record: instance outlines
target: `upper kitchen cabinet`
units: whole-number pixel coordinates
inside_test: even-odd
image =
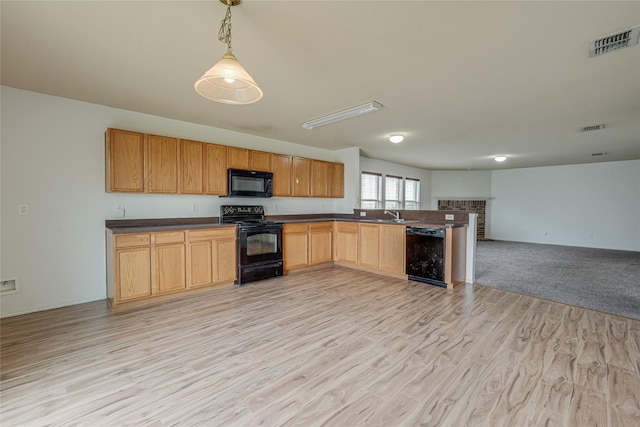
[[[148,165],[148,193],[178,193],[178,139],[153,135],[147,135]]]
[[[311,160],[311,197],[322,197],[324,198],[329,197],[329,175],[330,163],[325,161],[315,160]]]
[[[204,162],[204,157],[203,153],[205,144],[196,141],[180,140],[180,192],[184,194],[203,194],[204,178],[203,170]]]
[[[310,184],[311,172],[311,160],[306,158],[297,157],[293,157],[292,169],[293,191],[293,196],[298,197],[309,197],[311,194]]]
[[[270,153],[271,161],[271,170],[273,173],[273,196],[279,196],[284,197],[291,196],[292,159],[289,155]]]
[[[204,194],[221,195],[227,195],[227,147],[225,146],[213,144],[204,144],[204,155],[205,159],[204,166]]]
[[[268,172],[272,172],[271,159],[271,153],[251,150],[249,156],[249,162],[250,170]]]
[[[184,194],[227,195],[228,168],[255,171],[273,172],[273,197],[306,197],[339,198],[344,197],[344,164],[216,144],[115,129],[107,129],[105,140],[106,175],[105,190],[109,192]]]
[[[329,197],[334,198],[344,198],[344,163],[330,163],[329,170]]]
[[[247,170],[251,168],[249,166],[250,162],[250,150],[242,148],[232,147],[228,147],[227,154],[227,167],[231,169],[238,169]]]
[[[145,192],[145,175],[145,149],[144,134],[135,132],[125,131],[114,129],[108,129],[106,133],[106,192]]]

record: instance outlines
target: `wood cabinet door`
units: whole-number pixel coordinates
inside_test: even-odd
[[[359,224],[359,240],[358,244],[359,250],[359,264],[366,267],[378,269],[379,265],[379,243],[380,227],[376,224]]]
[[[178,193],[178,139],[153,135],[147,135],[148,157],[148,193]]]
[[[190,276],[189,288],[194,287],[210,285],[214,282],[214,272],[212,242],[210,241],[202,241],[202,242],[189,243],[189,256],[190,262],[189,267]]]
[[[325,198],[329,196],[329,171],[330,163],[325,161],[315,160],[311,160],[311,197],[321,197]]]
[[[133,248],[119,249],[115,251],[115,298],[116,302],[126,301],[138,298],[146,297],[151,295],[151,247],[139,247]]]
[[[156,263],[155,270],[156,293],[160,294],[162,293],[186,289],[186,269],[185,244],[174,244],[172,245],[155,246]]]
[[[248,149],[233,147],[228,147],[228,158],[227,167],[233,169],[239,169],[246,170],[250,169],[249,166],[249,158],[250,150]]]
[[[319,223],[310,223],[310,231],[309,252],[310,264],[313,265],[329,262],[332,260],[332,222],[321,222]]]
[[[335,261],[347,262],[357,264],[358,260],[358,223],[346,223],[336,222],[335,229],[336,231],[335,236]]]
[[[205,176],[204,183],[204,191],[206,194],[219,195],[226,195],[228,191],[227,190],[227,147],[214,144],[204,144],[204,157],[205,155],[204,172]]]
[[[203,194],[204,190],[203,185],[204,181],[203,176],[204,158],[203,154],[204,144],[200,142],[184,140],[180,140],[180,181],[179,179],[180,192],[184,194]]]
[[[309,159],[298,157],[293,157],[292,169],[293,187],[293,196],[300,197],[310,197],[310,191],[311,160]]]
[[[250,153],[250,170],[268,172],[272,172],[271,161],[271,153],[259,151],[251,150]]]
[[[220,240],[215,243],[215,259],[217,267],[217,282],[234,281],[236,278],[237,271],[236,258],[236,242],[234,238],[233,240]]]
[[[308,254],[309,240],[308,224],[304,223],[294,223],[292,224],[284,224],[283,231],[283,250],[284,270],[286,271],[309,266],[309,258]]]
[[[380,225],[380,253],[379,268],[382,270],[395,273],[404,274],[405,270],[405,242],[406,230],[404,226],[392,225]]]
[[[145,153],[144,134],[135,132],[124,131],[115,129],[108,129],[106,133],[106,152],[105,156],[106,162],[106,192],[144,192],[145,176]]]
[[[277,196],[286,197],[291,196],[291,187],[292,165],[292,156],[286,155],[271,153],[271,166],[273,174],[273,196]]]
[[[329,167],[329,197],[334,198],[344,198],[344,163],[331,163]]]

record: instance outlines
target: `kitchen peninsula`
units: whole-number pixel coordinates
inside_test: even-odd
[[[139,305],[232,285],[236,280],[237,247],[236,225],[220,224],[218,217],[200,218],[106,220],[107,262],[107,297],[112,308],[116,309]],[[329,263],[399,278],[407,279],[406,266],[405,230],[408,225],[444,229],[446,251],[444,258],[446,287],[450,289],[462,283],[471,282],[473,271],[469,269],[468,256],[473,257],[473,248],[468,247],[468,234],[475,232],[468,226],[474,222],[467,212],[446,212],[454,218],[446,221],[444,211],[402,211],[402,220],[387,219],[381,210],[356,210],[353,215],[341,214],[316,214],[267,216],[268,220],[284,223],[282,248],[284,263],[284,274],[302,273],[308,269]]]

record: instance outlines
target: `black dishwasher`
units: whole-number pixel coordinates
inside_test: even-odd
[[[417,281],[447,288],[444,275],[445,269],[444,259],[445,255],[445,229],[437,228],[406,227],[406,270],[409,280]]]

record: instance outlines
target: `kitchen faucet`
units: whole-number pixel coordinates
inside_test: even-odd
[[[386,210],[385,209],[384,214],[388,214],[393,216],[395,220],[399,220],[400,218],[400,213],[396,211],[390,211]]]

